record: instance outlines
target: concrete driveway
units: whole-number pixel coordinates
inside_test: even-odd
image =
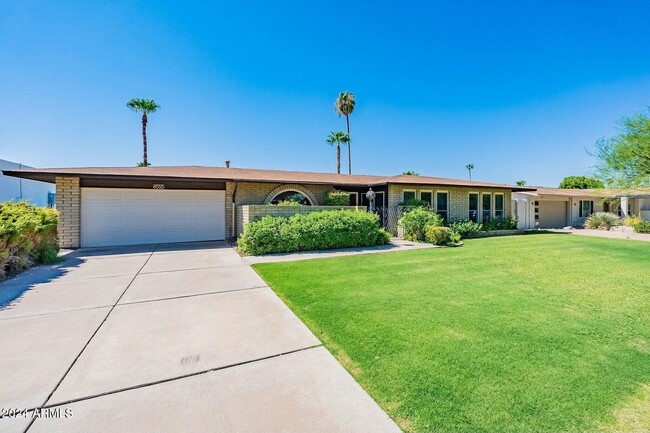
[[[1,432],[240,432],[399,432],[398,428],[249,266],[226,243],[203,243],[156,245],[75,251],[60,265],[36,268],[0,285],[0,354],[0,408],[19,410],[21,417],[6,412],[0,420]]]

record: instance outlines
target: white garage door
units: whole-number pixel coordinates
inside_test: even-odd
[[[158,190],[103,188],[81,188],[81,247],[88,247],[212,240],[225,240],[225,190]]]
[[[567,226],[567,202],[559,201],[540,201],[539,206],[539,228],[562,228]]]

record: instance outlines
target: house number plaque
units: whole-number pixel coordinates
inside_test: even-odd
[[[165,189],[165,185],[163,184],[153,184],[153,189]]]

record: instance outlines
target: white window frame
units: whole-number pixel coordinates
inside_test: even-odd
[[[594,213],[594,200],[579,200],[579,218],[586,218],[590,216],[590,215]],[[584,215],[583,208],[583,203],[585,202],[591,202],[590,207],[591,213],[588,215]]]
[[[449,221],[449,206],[450,196],[449,191],[443,190],[439,191],[436,191],[434,197],[435,212],[437,213],[439,212],[438,207],[438,193],[442,193],[446,194],[447,200],[447,209],[444,211],[446,215],[445,220],[445,221]]]
[[[413,189],[406,189],[402,190],[402,202],[406,202],[407,201],[405,198],[405,193],[410,192],[412,192],[414,195],[414,199],[417,199],[418,195],[417,194],[417,190]]]
[[[435,205],[434,203],[435,199],[435,195],[433,190],[422,190],[420,191],[419,192],[420,200],[424,200],[422,198],[422,193],[430,193],[431,195],[431,199],[429,203],[431,208],[433,209]]]
[[[470,204],[470,196],[473,194],[477,196],[477,210],[476,208],[477,215],[476,222],[480,224],[481,212],[481,194],[477,191],[472,191],[468,192],[468,208],[467,219],[470,220],[470,214],[471,210],[469,206]]]
[[[493,217],[496,218],[496,196],[498,195],[503,197],[502,203],[503,207],[501,210],[502,214],[501,218],[505,218],[506,217],[505,208],[506,208],[505,203],[505,194],[503,193],[494,193],[493,196],[493,205],[494,203],[493,210]]]
[[[487,195],[488,196],[490,196],[490,208],[489,212],[490,212],[489,218],[491,219],[494,218],[493,193],[489,192],[488,193],[482,192],[480,195],[480,222],[483,223],[484,208],[483,207],[484,201],[483,197]]]
[[[360,199],[359,194],[359,192],[356,192],[342,191],[348,193],[349,196],[353,196],[352,195],[356,196],[356,206],[361,206],[359,199]]]

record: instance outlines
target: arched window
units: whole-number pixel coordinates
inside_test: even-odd
[[[304,194],[298,191],[294,190],[286,190],[281,192],[276,195],[271,199],[270,203],[276,205],[283,202],[296,202],[302,205],[313,205],[309,198]]]

